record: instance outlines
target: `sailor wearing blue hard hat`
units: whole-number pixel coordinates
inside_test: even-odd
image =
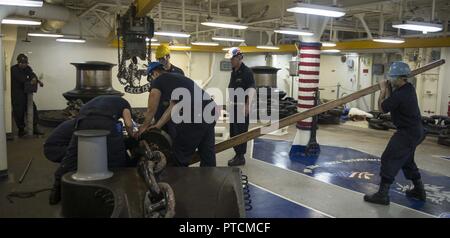
[[[381,90],[378,103],[380,111],[384,113],[390,113],[393,122],[397,130],[391,138],[386,148],[381,157],[381,166],[380,170],[381,182],[378,192],[373,194],[364,196],[365,201],[378,204],[387,205],[390,203],[389,194],[389,189],[399,171],[402,170],[406,178],[413,182],[414,188],[406,191],[406,196],[417,200],[426,201],[426,194],[419,170],[414,160],[414,155],[416,148],[425,138],[415,87],[407,81],[411,73],[411,70],[408,64],[399,61],[392,63],[388,75],[390,81],[382,80],[379,82]],[[389,88],[389,81],[394,90],[392,92]]]
[[[148,106],[144,122],[139,128],[138,136],[147,130],[155,128],[160,129],[166,128],[173,141],[172,149],[173,155],[168,162],[172,166],[189,166],[194,154],[197,149],[200,159],[200,167],[211,167],[216,166],[215,145],[215,133],[214,128],[216,121],[214,120],[210,121],[204,120],[203,115],[207,115],[208,113],[215,114],[216,106],[209,94],[202,89],[192,80],[179,73],[173,73],[166,70],[162,64],[158,62],[151,62],[147,68],[147,72],[152,79],[150,92],[148,98]],[[165,108],[163,115],[159,118],[155,116],[160,102],[168,102]],[[172,115],[178,116],[177,112],[187,116],[180,121],[174,119]],[[180,89],[188,93],[182,95],[176,96]],[[203,113],[197,112],[197,104],[201,107]],[[200,98],[195,94],[201,92]],[[180,104],[183,110],[178,110]],[[152,124],[154,118],[156,123]]]

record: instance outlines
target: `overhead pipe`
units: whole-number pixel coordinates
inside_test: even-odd
[[[401,21],[403,16],[403,0],[400,0],[399,13],[399,21]],[[401,34],[401,30],[402,29],[398,28],[397,33],[398,36],[402,35]]]
[[[364,15],[366,14],[362,13],[361,14],[357,14],[355,15],[361,22],[368,35],[368,39],[373,39],[372,34],[365,20],[364,19]]]
[[[430,19],[431,22],[435,20],[435,10],[436,4],[435,0],[432,0],[432,6],[431,21]]]
[[[198,34],[199,30],[200,18],[197,14],[196,19],[196,39],[198,42],[199,38],[199,32]]]
[[[384,21],[383,8],[383,4],[380,4],[380,11],[379,26],[379,36],[383,36],[384,34]]]
[[[325,30],[330,19],[331,18],[326,17],[324,21],[323,22],[322,26],[319,33],[319,39],[321,38]]]
[[[243,23],[247,23],[254,20],[255,19],[259,19],[264,17],[264,16],[268,11],[270,7],[271,6],[267,5],[258,13],[257,13],[250,15],[240,22]]]
[[[220,17],[220,0],[217,0],[217,11],[216,9],[217,13],[217,17]]]
[[[240,22],[242,19],[242,0],[237,0],[238,2],[238,16]]]
[[[37,18],[49,20],[69,21],[71,15],[70,11],[66,8],[62,6],[55,5],[44,3],[42,7],[38,8],[20,7],[12,7],[10,12],[9,10],[9,15],[23,16],[27,16]]]
[[[208,17],[212,17],[212,0],[209,0],[209,6]]]
[[[182,0],[182,29],[184,32],[186,28],[185,27],[185,0]]]
[[[161,1],[158,5],[158,9],[159,23],[159,27],[161,30],[162,26],[162,3]]]

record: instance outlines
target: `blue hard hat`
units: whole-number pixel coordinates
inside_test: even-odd
[[[408,76],[410,75],[411,71],[411,70],[408,64],[405,63],[400,61],[396,61],[398,62],[393,62],[390,67],[389,73],[389,77]]]
[[[154,70],[159,68],[163,68],[164,65],[159,62],[152,62],[148,65],[147,70],[147,74],[150,75]]]

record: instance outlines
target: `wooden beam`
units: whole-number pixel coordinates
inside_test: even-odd
[[[137,12],[137,16],[139,17],[143,17],[147,15],[155,6],[161,2],[161,0],[136,0]]]
[[[377,84],[348,95],[344,97],[315,107],[304,112],[298,113],[282,119],[276,122],[267,124],[256,128],[254,128],[245,133],[241,134],[230,139],[216,144],[215,148],[215,152],[218,153],[226,150],[238,145],[259,137],[268,133],[272,132],[300,121],[314,116],[327,111],[365,96],[374,93],[380,89],[379,85]],[[412,71],[410,77],[413,77],[417,75],[444,64],[445,60],[441,59],[441,60],[436,61],[417,69]],[[198,155],[195,155],[191,164],[195,163],[199,161]]]

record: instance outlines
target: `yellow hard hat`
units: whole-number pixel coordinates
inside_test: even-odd
[[[156,59],[159,59],[165,57],[165,56],[170,54],[170,50],[169,45],[165,44],[161,44],[161,45],[157,47],[155,55]]]

